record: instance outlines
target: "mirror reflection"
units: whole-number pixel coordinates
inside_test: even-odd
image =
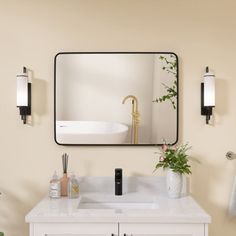
[[[164,139],[167,143],[172,144],[176,142],[178,137],[178,57],[173,53],[58,53],[55,58],[55,122],[54,126],[55,130],[55,141],[59,144],[70,145],[85,145],[89,144],[96,145],[151,145],[162,144]]]

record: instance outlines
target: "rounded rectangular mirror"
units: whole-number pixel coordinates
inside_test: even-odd
[[[161,145],[165,139],[166,143],[173,144],[177,142],[178,138],[178,59],[177,55],[171,52],[77,52],[63,52],[56,55],[54,61],[54,137],[57,144],[64,145]]]

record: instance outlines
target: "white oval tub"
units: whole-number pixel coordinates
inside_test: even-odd
[[[95,121],[56,121],[56,141],[61,144],[121,144],[125,142],[128,131],[128,126],[120,123],[111,122]]]

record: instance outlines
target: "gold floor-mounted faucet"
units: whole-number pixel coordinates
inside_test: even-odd
[[[131,139],[131,143],[138,144],[138,128],[140,120],[140,118],[139,120],[140,115],[138,111],[138,98],[133,95],[128,95],[123,99],[122,104],[124,104],[128,98],[132,99],[132,114],[131,112],[132,118],[132,122]]]

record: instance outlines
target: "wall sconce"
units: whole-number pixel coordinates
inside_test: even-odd
[[[26,67],[23,67],[23,73],[19,74],[16,75],[17,87],[17,107],[19,108],[20,114],[24,124],[26,124],[26,117],[30,115],[31,115],[31,83],[29,83],[28,79],[28,75]]]
[[[209,124],[209,121],[212,114],[212,111],[215,106],[215,75],[211,72],[209,72],[209,68],[207,67],[206,66],[206,71],[204,75],[204,81],[205,82],[201,83],[201,115],[206,116],[206,124]]]

